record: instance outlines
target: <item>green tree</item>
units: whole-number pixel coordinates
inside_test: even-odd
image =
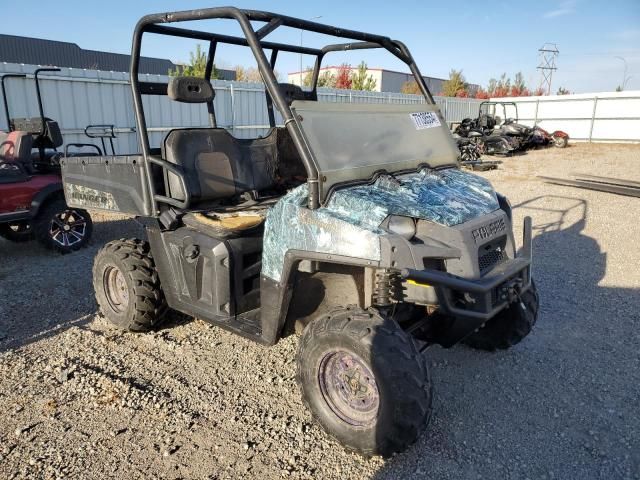
[[[442,96],[452,97],[468,95],[468,85],[465,78],[462,73],[462,70],[458,71],[452,68],[449,75],[449,79],[444,82],[442,88]]]
[[[556,95],[568,95],[572,93],[567,89],[563,87],[559,87],[558,91],[557,91]]]
[[[622,92],[623,90],[622,86],[618,85],[615,90],[617,92]]]
[[[352,73],[351,78],[351,89],[355,90],[359,90],[372,91],[376,88],[377,81],[372,76],[367,74],[367,65],[363,60],[359,65],[356,71]]]
[[[200,44],[197,44],[195,52],[190,52],[190,59],[189,64],[183,65],[177,65],[175,70],[170,69],[168,73],[169,76],[188,76],[204,78],[207,60],[207,55],[203,52]],[[221,78],[214,63],[212,70],[211,79],[216,79]]]
[[[328,70],[326,70],[320,73],[318,78],[317,87],[335,88],[336,81],[336,77]],[[313,70],[311,67],[307,67],[304,74],[302,82],[302,86],[310,88],[313,74]]]

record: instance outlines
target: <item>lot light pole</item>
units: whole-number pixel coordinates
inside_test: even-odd
[[[613,58],[620,59],[624,64],[623,80],[621,86],[621,87],[623,91],[625,90],[626,86],[626,84],[631,77],[629,76],[628,78],[627,74],[628,68],[627,62],[625,58],[620,56],[616,56]]]
[[[303,55],[304,54],[300,53],[300,74],[299,72],[300,82],[299,84],[301,88],[303,85]],[[300,46],[303,47],[303,37],[304,29],[301,29],[300,34]],[[307,20],[316,20],[322,18],[322,14],[318,16],[312,17]]]

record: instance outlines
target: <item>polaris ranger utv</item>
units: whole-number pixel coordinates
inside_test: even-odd
[[[103,315],[119,327],[140,332],[157,326],[168,307],[219,326],[267,346],[298,328],[302,329],[297,357],[298,379],[304,400],[322,427],[349,448],[365,455],[389,455],[407,448],[425,428],[431,412],[431,382],[422,350],[433,343],[448,347],[462,341],[474,347],[490,350],[509,347],[528,335],[537,317],[538,299],[531,276],[531,221],[525,218],[523,245],[518,255],[512,232],[510,204],[485,180],[458,168],[456,145],[406,45],[389,38],[270,13],[225,7],[144,16],[138,23],[133,37],[131,83],[142,154],[138,155],[63,159],[65,194],[70,206],[127,213],[143,219],[148,239],[119,240],[108,243],[96,256],[93,273],[96,297]],[[386,50],[408,65],[427,102],[413,105],[318,103],[316,86],[323,57],[333,52],[374,48]],[[250,47],[265,84],[266,102],[271,128],[265,137],[239,140],[217,125],[210,79],[217,45],[224,43]],[[140,82],[138,75],[142,37],[151,33],[210,42],[205,78],[174,77],[166,84]],[[206,104],[210,127],[172,129],[155,148],[151,147],[142,95],[165,95],[177,102]],[[280,51],[316,56],[311,90],[276,82],[274,68]],[[265,37],[282,26],[348,39],[348,43],[333,43],[320,49],[266,41]],[[207,19],[230,19],[240,24],[243,38],[181,28],[166,24]],[[276,110],[281,114],[283,127],[276,124]]]

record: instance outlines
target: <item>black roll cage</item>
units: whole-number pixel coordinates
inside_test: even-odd
[[[319,207],[319,173],[311,152],[278,85],[274,70],[279,51],[316,56],[311,80],[312,90],[316,92],[322,58],[328,53],[333,52],[366,49],[383,48],[408,65],[422,93],[429,104],[435,103],[431,94],[420,72],[407,47],[401,42],[388,37],[335,27],[311,21],[263,11],[238,9],[234,7],[219,7],[153,14],[142,17],[135,27],[132,44],[130,76],[137,126],[152,205],[152,212],[158,212],[157,203],[161,202],[180,208],[186,208],[190,201],[189,192],[184,189],[186,199],[180,201],[155,193],[150,163],[156,164],[178,176],[184,187],[185,181],[179,167],[151,153],[142,100],[142,94],[166,95],[166,85],[139,81],[139,68],[142,37],[146,33],[151,33],[207,41],[209,45],[204,79],[210,82],[217,44],[227,44],[250,47],[266,87],[266,99],[270,126],[275,127],[274,105],[280,111],[287,129],[300,155],[306,170],[309,195],[307,207],[314,209]],[[356,42],[330,44],[320,49],[295,45],[265,41],[264,38],[281,26],[285,26],[351,40]],[[210,19],[235,19],[240,25],[244,38],[169,26],[163,24]],[[217,127],[214,107],[212,99],[207,105],[211,127]],[[251,21],[264,22],[263,26],[256,31],[252,26]],[[265,53],[265,49],[272,52],[269,60]]]
[[[44,135],[46,130],[45,119],[39,80],[39,74],[42,72],[60,72],[60,68],[55,67],[38,68],[33,72],[35,84],[38,108],[42,126],[41,129],[40,135]],[[27,74],[21,73],[10,73],[3,75],[0,81],[6,117],[9,131],[14,129],[11,123],[10,113],[7,96],[5,81],[10,78],[27,78]]]
[[[507,118],[506,115],[506,106],[513,106],[515,109],[515,122],[518,123],[518,108],[516,102],[487,101],[483,101],[479,106],[479,118],[483,112],[482,110],[483,106],[495,106],[500,105],[503,107],[504,117],[505,122]]]

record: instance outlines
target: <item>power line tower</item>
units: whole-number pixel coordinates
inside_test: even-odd
[[[556,44],[550,43],[546,43],[538,50],[539,54],[539,64],[537,69],[540,70],[542,75],[540,85],[540,89],[549,95],[551,91],[552,76],[554,71],[557,70],[556,63],[556,59],[559,54],[559,51]]]

